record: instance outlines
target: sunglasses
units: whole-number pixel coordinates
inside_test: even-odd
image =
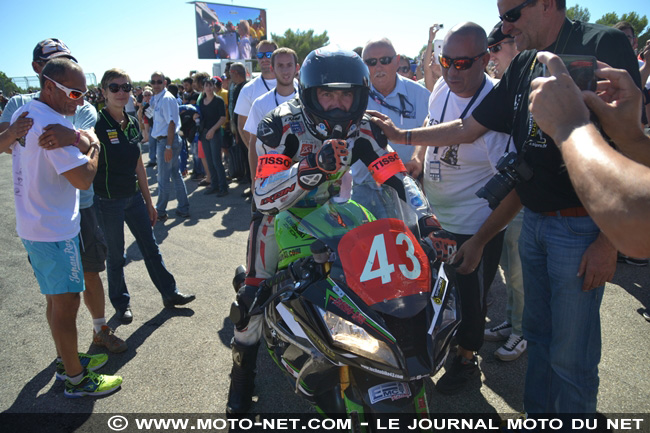
[[[153,85],[157,84],[159,85],[163,84],[164,81],[162,80],[153,80],[153,79],[149,82]]]
[[[499,17],[501,21],[504,21],[512,23],[516,22],[521,16],[521,10],[527,6],[535,2],[537,0],[526,0],[521,4],[509,10],[501,16]]]
[[[124,83],[120,85],[116,83],[111,83],[107,85],[108,89],[111,93],[117,93],[120,89],[127,93],[129,93],[132,89],[132,85],[129,83]]]
[[[487,53],[482,53],[472,58],[464,57],[455,58],[455,59],[444,56],[442,54],[438,57],[441,65],[444,69],[449,69],[453,65],[455,69],[460,70],[465,70],[470,69],[475,61],[476,61]]]
[[[364,59],[364,61],[368,66],[372,67],[376,66],[378,61],[383,65],[387,65],[391,63],[395,57],[396,56],[383,56],[378,59],[376,58],[372,58]]]
[[[490,53],[494,53],[495,54],[499,52],[503,49],[503,44],[507,44],[514,43],[513,39],[508,41],[503,41],[496,45],[489,47],[488,49]]]
[[[410,66],[401,66],[403,67],[398,67],[397,71],[403,73],[407,73],[411,71],[411,70]]]
[[[71,89],[61,84],[47,76],[48,75],[43,74],[44,77],[55,84],[58,88],[64,92],[68,98],[74,100],[78,100],[84,96],[88,91],[88,90],[82,92],[81,90]]]
[[[269,59],[272,57],[273,52],[271,51],[267,52],[258,52],[257,54],[257,58],[260,59],[264,58],[265,56],[268,60]]]

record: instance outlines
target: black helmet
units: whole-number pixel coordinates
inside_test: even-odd
[[[363,116],[367,106],[369,89],[369,72],[367,66],[355,52],[343,50],[337,47],[326,46],[315,50],[308,54],[303,63],[300,70],[300,97],[307,120],[307,124],[311,131],[321,139],[331,138],[334,129],[338,124],[342,131],[342,138],[344,138],[358,126]],[[349,113],[339,109],[327,111],[318,103],[316,91],[317,87],[325,87],[333,90],[352,89],[354,93],[354,100]]]

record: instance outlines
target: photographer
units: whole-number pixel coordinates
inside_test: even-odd
[[[472,142],[489,130],[511,133],[516,149],[532,172],[532,178],[513,177],[516,191],[509,192],[475,235],[489,239],[498,233],[518,211],[518,197],[526,208],[519,246],[524,279],[525,299],[523,330],[529,353],[524,396],[524,410],[530,415],[564,412],[575,413],[592,413],[596,411],[599,379],[598,368],[601,354],[600,309],[605,283],[613,277],[616,266],[616,249],[588,215],[572,185],[561,155],[551,138],[541,130],[528,111],[528,98],[531,80],[544,75],[543,65],[536,61],[536,50],[596,56],[600,60],[627,70],[636,83],[640,82],[638,63],[623,33],[617,30],[598,25],[571,21],[566,18],[566,2],[562,0],[500,0],[498,4],[503,33],[514,36],[516,46],[521,52],[514,60],[502,79],[477,107],[470,117],[410,131],[398,130],[386,117],[373,114],[375,123],[380,126],[391,140],[414,145],[441,146]],[[472,250],[466,250],[463,266],[469,261],[476,266],[479,256],[469,260]]]
[[[604,92],[602,101],[593,91],[581,93],[570,77],[564,65],[558,57],[550,53],[542,52],[537,55],[539,62],[547,65],[552,76],[548,78],[537,78],[532,83],[530,110],[538,124],[551,135],[560,150],[577,193],[592,218],[620,251],[635,257],[650,257],[650,161],[646,160],[639,164],[615,151],[602,136],[594,124],[590,122],[587,106],[596,114],[604,130],[623,149],[635,149],[646,155],[650,149],[650,138],[644,135],[640,121],[641,93],[626,71],[605,67],[597,69],[596,76],[607,79],[599,84],[599,91]]]

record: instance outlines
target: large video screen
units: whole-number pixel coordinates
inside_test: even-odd
[[[198,55],[199,59],[250,59],[255,58],[256,54],[255,48],[259,41],[267,39],[267,29],[266,10],[231,5],[200,2],[195,2],[195,7]]]

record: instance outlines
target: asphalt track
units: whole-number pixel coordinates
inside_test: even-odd
[[[251,206],[240,197],[246,185],[231,184],[231,194],[222,198],[204,194],[194,181],[187,181],[191,207],[189,220],[174,217],[175,200],[170,202],[170,219],[154,228],[166,264],[175,276],[181,291],[196,294],[196,300],[185,308],[164,309],[159,295],[150,281],[140,253],[130,233],[126,237],[128,263],[125,269],[127,283],[132,296],[133,324],[121,325],[113,316],[114,312],[107,300],[107,317],[119,336],[127,341],[129,348],[125,353],[112,355],[100,372],[123,375],[124,381],[121,391],[104,398],[65,399],[63,395],[63,384],[54,378],[54,349],[45,317],[45,299],[40,293],[22,245],[16,234],[11,175],[11,156],[4,154],[0,156],[0,262],[0,411],[6,413],[56,413],[81,414],[77,426],[81,432],[90,414],[223,414],[229,381],[231,358],[229,345],[233,332],[227,316],[234,294],[230,283],[235,267],[244,262]],[[601,310],[603,343],[598,410],[604,413],[650,414],[650,375],[647,368],[650,355],[650,325],[640,314],[650,303],[650,269],[621,264],[618,268],[613,282],[607,285]],[[522,392],[528,355],[507,364],[493,357],[498,344],[487,342],[480,352],[483,384],[454,397],[442,396],[431,389],[429,405],[433,413],[487,413],[512,414],[522,410]],[[312,409],[296,395],[267,355],[259,351],[256,411],[271,413],[314,413]],[[79,348],[94,354],[102,350],[90,345],[92,337],[91,317],[83,304],[78,315]],[[505,313],[505,290],[501,276],[493,285],[494,301],[489,310],[489,322],[500,324]],[[155,192],[155,174],[149,186]],[[147,168],[150,178],[155,171]]]

